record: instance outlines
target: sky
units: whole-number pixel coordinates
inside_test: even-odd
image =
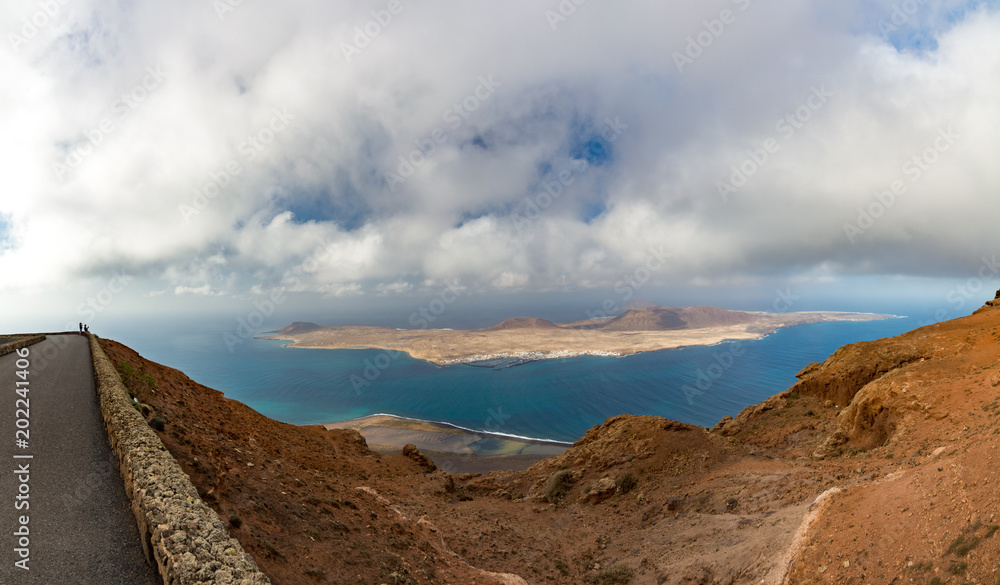
[[[906,298],[947,315],[970,312],[1000,288],[996,255],[1000,250],[1000,7],[995,0],[788,2],[737,0],[669,3],[532,0],[419,2],[411,0],[258,2],[246,0],[171,1],[13,0],[0,5],[0,330],[57,328],[77,322],[203,314],[251,318],[279,327],[297,319],[415,325],[413,314],[429,310],[436,327],[476,317],[483,325],[506,312],[568,318],[618,311],[635,300],[773,310],[821,309],[880,310]]]

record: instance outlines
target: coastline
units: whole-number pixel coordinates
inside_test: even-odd
[[[401,352],[440,366],[469,365],[499,369],[539,360],[584,356],[621,357],[647,352],[695,346],[709,346],[724,342],[760,339],[782,328],[805,324],[838,321],[865,321],[890,319],[898,316],[867,313],[831,312],[755,313],[753,321],[693,328],[667,328],[644,330],[606,330],[599,328],[582,328],[575,323],[521,328],[469,330],[429,329],[408,330],[382,327],[340,326],[323,327],[311,324],[299,330],[294,326],[259,339],[289,341],[285,347],[315,349],[366,349]]]
[[[411,423],[419,425],[431,425],[437,428],[442,428],[453,431],[525,442],[568,447],[572,446],[573,442],[560,441],[535,437],[531,437],[493,431],[478,430],[465,427],[446,422],[408,417],[387,413],[373,413],[373,414],[346,420],[328,423],[322,423],[322,426],[339,425],[351,425],[350,427],[340,426],[330,428],[350,428],[363,423],[371,424],[375,419],[383,417],[398,420],[400,424]]]
[[[441,467],[452,473],[459,473],[474,469],[480,473],[490,470],[525,468],[540,460],[560,454],[571,447],[571,443],[521,436],[498,432],[472,430],[448,423],[422,420],[381,413],[363,417],[319,425],[327,429],[355,429],[362,435],[372,450],[385,454],[400,453],[405,445],[412,444]]]

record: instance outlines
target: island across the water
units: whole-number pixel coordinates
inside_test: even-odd
[[[891,315],[839,312],[797,312],[777,313],[733,311],[710,306],[660,307],[631,309],[618,316],[565,323],[554,323],[545,319],[522,317],[508,319],[493,327],[476,330],[426,329],[400,329],[365,326],[322,326],[312,323],[297,322],[263,338],[293,341],[290,347],[344,349],[377,349],[405,352],[413,357],[442,365],[463,364],[504,367],[528,361],[585,355],[617,356],[697,345],[710,345],[729,340],[743,340],[760,338],[780,328],[817,322],[878,320],[895,317]]]

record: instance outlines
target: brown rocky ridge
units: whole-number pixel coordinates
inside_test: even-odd
[[[737,311],[732,311],[710,306],[694,306],[681,308],[667,307],[658,307],[642,309],[631,309],[605,323],[600,329],[608,331],[635,331],[658,330],[693,329],[750,323],[756,320],[759,314]]]
[[[970,316],[921,328],[894,338],[844,346],[823,363],[805,367],[792,387],[707,429],[655,417],[618,415],[589,430],[570,450],[519,472],[501,471],[482,476],[446,473],[413,449],[390,455],[373,453],[356,431],[293,426],[270,420],[169,368],[146,360],[118,342],[101,341],[160,436],[200,491],[275,584],[350,583],[708,584],[779,584],[998,583],[1000,575],[1000,493],[996,488],[1000,437],[1000,307],[988,305]]]
[[[527,317],[516,317],[507,319],[500,323],[492,327],[485,329],[485,331],[494,331],[512,329],[555,329],[560,327],[552,322],[544,319]]]

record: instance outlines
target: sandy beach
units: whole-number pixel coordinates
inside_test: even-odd
[[[441,467],[452,473],[485,473],[493,470],[508,469],[517,470],[526,468],[537,461],[562,453],[572,444],[515,437],[492,433],[471,431],[447,424],[409,419],[387,415],[373,415],[346,421],[323,424],[326,429],[347,428],[358,430],[366,440],[371,449],[383,453],[399,453],[406,444],[412,444]]]

